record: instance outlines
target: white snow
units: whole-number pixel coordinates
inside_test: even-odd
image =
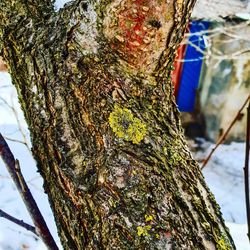
[[[203,172],[205,176],[206,181],[209,186],[211,190],[215,195],[219,203],[220,200],[220,204],[224,217],[224,219],[229,222],[246,223],[245,201],[243,181],[244,154],[245,150],[245,145],[242,143],[232,143],[229,145],[222,145],[216,150],[213,158],[209,165],[204,168]],[[213,148],[211,147],[207,150],[209,151]]]
[[[245,147],[245,143],[239,143],[233,142],[228,145],[220,145],[208,163],[203,170],[206,182],[214,195],[221,208],[222,213],[227,225],[229,228],[238,250],[245,250],[250,249],[250,244],[247,235],[247,231],[245,203],[244,180],[244,173],[243,169],[244,165]],[[206,151],[204,155],[207,155],[215,145],[211,145]]]
[[[61,8],[63,8],[65,4],[72,1],[73,0],[56,0],[55,3],[55,9],[58,10]]]
[[[20,109],[15,88],[11,85],[11,78],[9,74],[7,73],[0,72],[0,125],[5,124],[17,124],[17,121],[15,116],[13,112],[10,112],[10,110],[4,102],[8,102],[8,105],[14,106],[17,110],[21,110]],[[22,112],[19,112],[20,123],[25,127],[26,123],[23,117]]]
[[[229,228],[238,250],[245,250],[249,249],[249,242],[247,238],[247,231],[245,207],[244,187],[243,178],[244,154],[244,143],[236,143],[234,142],[229,145],[221,145],[203,171],[206,181],[214,194],[218,203],[220,204],[224,218]],[[40,208],[56,241],[59,242],[53,217],[46,196],[42,190],[42,179],[36,171],[35,163],[30,153],[25,146],[19,143],[7,141],[16,158],[19,159],[23,173]],[[25,249],[44,250],[46,249],[42,242],[30,233],[5,219],[0,218],[0,250],[20,250]],[[0,208],[14,216],[27,222],[32,224],[31,220],[21,200],[1,160],[0,161]],[[0,100],[0,132],[5,136],[21,140],[23,139],[18,128],[15,116],[9,107],[5,105],[1,99]],[[17,101],[16,92],[10,84],[11,80],[7,73],[0,73],[0,97],[8,102],[7,103],[14,106],[18,111],[18,116],[24,132],[28,137],[28,130]],[[212,149],[212,145],[201,154],[195,154],[199,158],[204,157]]]
[[[233,237],[237,250],[249,250],[249,241],[247,237],[247,224],[239,224],[227,222],[226,224],[227,226],[230,230],[231,236]]]

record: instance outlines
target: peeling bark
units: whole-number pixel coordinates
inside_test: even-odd
[[[195,1],[187,0],[123,0],[75,1],[57,13],[53,12],[52,4],[48,1],[27,3],[15,0],[2,0],[0,4],[0,27],[2,55],[9,67],[13,82],[18,91],[19,97],[32,137],[32,150],[40,172],[44,179],[44,187],[48,195],[55,217],[61,241],[65,249],[236,249],[222,219],[219,208],[207,187],[197,164],[192,158],[184,139],[176,105],[173,98],[170,76],[173,59]]]

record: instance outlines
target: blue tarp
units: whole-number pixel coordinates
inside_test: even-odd
[[[200,50],[204,51],[206,47],[204,40],[204,34],[197,34],[202,31],[206,31],[209,27],[210,22],[204,21],[194,21],[190,23],[190,35],[189,42],[195,45],[193,46],[188,43],[186,50],[181,78],[179,88],[177,99],[177,103],[180,111],[185,112],[191,112],[194,110],[196,91],[198,87],[199,83],[200,75],[204,56],[202,52],[196,49],[195,47],[198,46]]]

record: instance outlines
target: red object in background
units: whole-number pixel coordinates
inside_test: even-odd
[[[174,63],[173,62],[174,69],[172,73],[172,81],[174,85],[174,94],[176,98],[177,96],[179,87],[182,73],[183,63],[181,60],[183,60],[185,56],[186,46],[185,44],[181,44],[178,49],[177,52],[177,54]]]

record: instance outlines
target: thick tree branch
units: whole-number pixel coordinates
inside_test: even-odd
[[[0,155],[5,164],[7,169],[13,180],[22,198],[31,217],[36,228],[37,233],[43,241],[47,247],[51,250],[57,250],[58,248],[52,236],[36,203],[27,185],[21,172],[18,160],[15,159],[12,153],[3,137],[0,132]]]

